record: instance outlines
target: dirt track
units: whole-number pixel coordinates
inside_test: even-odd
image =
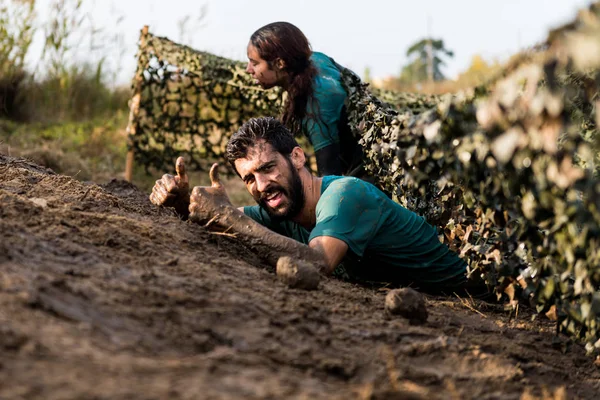
[[[57,175],[28,161],[0,155],[0,399],[278,399],[289,398],[366,399],[435,398],[520,399],[547,397],[597,399],[600,392],[600,370],[577,344],[565,354],[552,346],[553,324],[542,319],[531,322],[529,313],[522,310],[514,320],[500,306],[480,305],[480,315],[453,299],[428,297],[429,321],[423,326],[410,326],[405,319],[386,316],[383,308],[385,292],[333,280],[323,282],[319,291],[309,292],[285,288],[255,255],[230,238],[209,233],[202,227],[181,221],[170,212],[150,205],[146,194],[119,180],[100,186]]]

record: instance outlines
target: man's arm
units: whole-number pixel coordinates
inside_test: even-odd
[[[328,275],[331,274],[340,263],[346,254],[348,249],[347,243],[335,237],[324,236],[320,236],[313,239],[309,242],[309,247],[315,250],[321,254],[325,260],[326,268],[323,272]]]
[[[372,239],[377,234],[381,219],[384,214],[382,197],[375,188],[356,178],[342,178],[333,180],[321,195],[318,211],[319,221],[310,233],[309,242],[310,247],[317,249],[324,255],[330,271],[333,271],[349,251],[358,258],[363,257],[364,253]]]
[[[288,237],[275,233],[252,219],[231,204],[224,187],[219,180],[218,171],[218,164],[213,164],[210,173],[211,187],[194,187],[190,200],[190,221],[220,228],[233,235],[242,242],[264,257],[272,266],[276,266],[278,259],[283,256],[288,256],[313,263],[316,268],[324,274],[330,270],[328,257],[319,251],[318,247],[308,246]]]

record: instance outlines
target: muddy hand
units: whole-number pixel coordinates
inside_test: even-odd
[[[231,203],[226,192],[225,188],[220,181],[218,170],[218,164],[214,163],[210,171],[211,187],[205,187],[197,186],[193,188],[191,196],[189,209],[190,213],[190,218],[192,221],[202,223],[210,220],[214,217],[224,216],[236,209]]]
[[[174,207],[179,214],[185,216],[189,213],[188,208],[190,200],[189,197],[189,180],[185,168],[183,157],[179,157],[176,162],[176,176],[165,174],[161,179],[157,180],[149,197],[153,204],[161,206]]]

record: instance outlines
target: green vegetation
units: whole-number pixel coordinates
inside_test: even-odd
[[[89,51],[100,33],[85,18],[80,0],[54,0],[46,17],[47,21],[43,23],[35,11],[35,1],[0,0],[0,105],[0,151],[6,154],[28,157],[60,173],[75,176],[83,180],[103,181],[121,175],[124,167],[126,150],[126,129],[130,91],[128,87],[113,87],[109,86],[110,71],[104,70],[104,58],[100,57],[95,64],[88,60],[82,62],[77,60],[78,52]],[[27,67],[25,61],[29,53],[33,36],[37,32],[43,32],[45,41],[42,54],[35,65]],[[138,177],[142,178],[143,174],[138,171]]]
[[[423,112],[421,107],[391,107],[372,95],[352,74],[346,74],[347,87],[351,90],[349,119],[367,154],[369,170],[381,178],[380,184],[393,193],[397,201],[418,212],[439,227],[444,241],[468,261],[470,273],[483,278],[500,293],[506,293],[514,303],[520,300],[535,306],[541,314],[554,309],[557,320],[557,330],[584,341],[589,352],[600,352],[600,185],[596,167],[599,155],[597,102],[599,94],[600,60],[595,56],[600,50],[600,3],[595,3],[587,10],[581,11],[576,21],[552,32],[546,45],[535,51],[521,54],[482,86],[440,98],[438,104]]]
[[[406,54],[411,60],[402,70],[399,78],[400,82],[409,84],[428,81],[440,81],[446,79],[442,69],[445,64],[443,57],[454,57],[453,51],[446,49],[443,39],[424,38],[411,45],[407,51]]]
[[[44,21],[35,13],[35,1],[0,0],[0,153],[26,157],[59,173],[102,184],[111,179],[124,177],[128,141],[126,131],[129,115],[130,86],[120,87],[111,84],[124,55],[117,44],[122,42],[118,26],[123,17],[115,14],[116,28],[110,32],[103,31],[95,26],[90,16],[84,12],[82,0],[52,0]],[[132,181],[141,189],[149,193],[158,175],[167,172],[173,172],[174,160],[158,169],[138,164],[134,166]],[[42,53],[36,63],[28,68],[25,64],[35,32],[43,33],[45,39]],[[199,29],[207,12],[203,6],[191,27],[189,17],[180,21],[180,37],[189,29]],[[237,204],[246,204],[252,201],[235,179],[231,184],[232,201]],[[208,184],[207,174],[191,171],[190,178],[194,184]],[[111,64],[106,61],[116,56],[117,60]]]
[[[14,156],[17,155],[29,158],[60,173],[76,177],[82,180],[106,181],[122,172],[125,160],[126,146],[126,135],[123,127],[126,122],[123,112],[118,112],[110,119],[100,119],[77,122],[23,123],[16,123],[6,120],[0,120],[0,152]]]

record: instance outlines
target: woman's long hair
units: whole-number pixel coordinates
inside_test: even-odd
[[[289,81],[287,89],[288,94],[286,102],[283,107],[281,121],[295,134],[302,132],[302,121],[307,114],[307,105],[314,97],[313,81],[317,71],[310,59],[312,51],[309,41],[299,28],[288,22],[274,22],[260,28],[251,35],[250,42],[257,50],[261,58],[267,62],[270,68],[273,68],[273,62],[279,58],[284,62],[284,71],[289,75]]]

